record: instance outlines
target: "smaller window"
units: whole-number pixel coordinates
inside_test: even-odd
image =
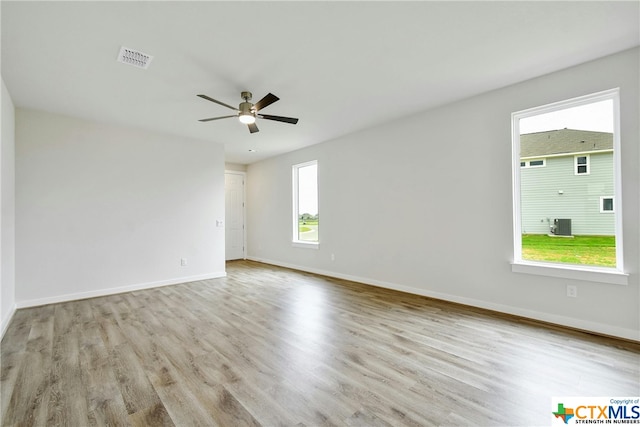
[[[614,211],[614,198],[612,197],[601,196],[600,199],[600,213],[613,213]]]
[[[589,155],[582,155],[578,156],[575,156],[575,175],[585,175],[589,174]]]
[[[293,242],[294,246],[303,247],[312,247],[317,249],[318,241],[319,218],[318,213],[318,195],[317,168],[318,164],[316,160],[294,165],[292,166],[293,177]]]
[[[544,167],[546,163],[545,159],[537,159],[533,160],[523,161],[520,162],[520,166],[525,168]]]

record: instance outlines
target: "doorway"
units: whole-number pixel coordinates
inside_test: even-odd
[[[225,260],[246,259],[245,228],[245,172],[235,171],[225,171],[225,219],[226,223],[225,232]]]

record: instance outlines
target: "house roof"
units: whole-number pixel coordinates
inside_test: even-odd
[[[520,157],[523,158],[565,154],[569,155],[581,152],[587,152],[613,150],[613,133],[591,131],[570,129],[553,130],[520,135]]]

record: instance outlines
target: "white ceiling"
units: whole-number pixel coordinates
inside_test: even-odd
[[[274,2],[13,2],[1,1],[2,36],[2,76],[17,107],[37,109],[106,122],[127,125],[224,144],[228,162],[247,163],[328,140],[393,119],[524,80],[639,45],[639,1],[626,2]],[[253,103],[270,91],[282,99],[262,111],[266,114],[299,117],[299,124],[293,125],[258,119],[259,133],[252,134],[234,118],[203,123],[196,119],[232,114],[231,110],[196,97],[199,92],[235,106],[243,89],[254,93]],[[155,56],[149,69],[143,70],[119,63],[115,59],[122,45]]]

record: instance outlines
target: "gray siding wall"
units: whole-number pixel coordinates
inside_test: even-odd
[[[615,235],[615,217],[613,213],[600,213],[600,196],[614,196],[613,175],[613,153],[590,154],[590,175],[574,175],[574,155],[564,157],[546,158],[546,167],[530,168],[521,168],[521,198],[522,232],[528,234],[548,234],[550,225],[555,218],[569,218],[572,222],[572,235]],[[564,194],[558,194],[561,189]]]

